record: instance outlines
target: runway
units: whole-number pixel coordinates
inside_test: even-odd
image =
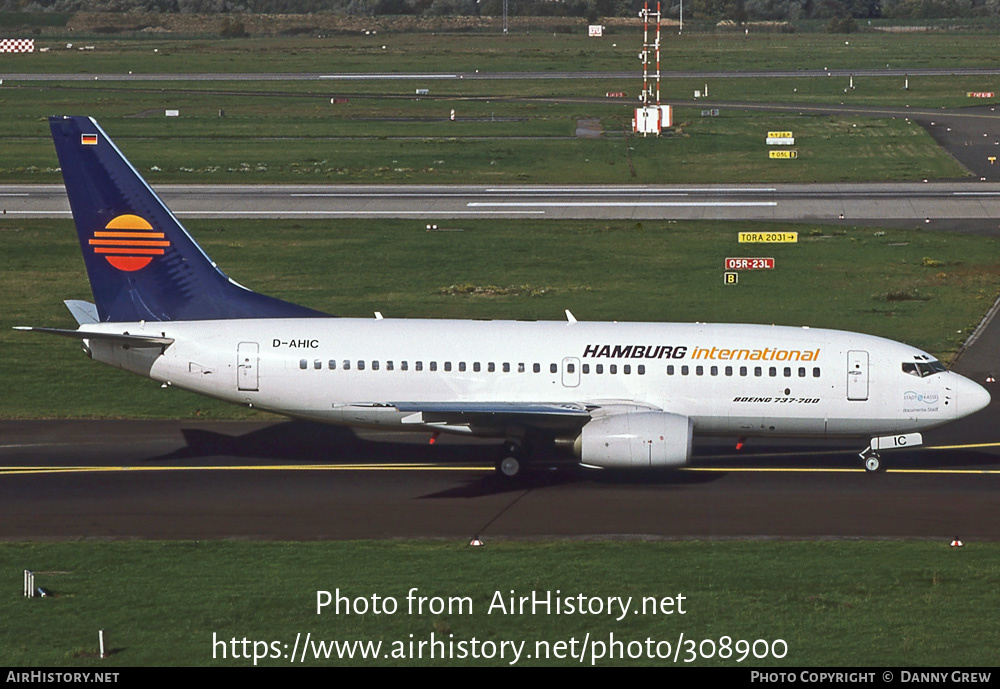
[[[1000,182],[940,182],[932,183],[725,185],[613,186],[581,185],[418,185],[411,186],[347,185],[161,185],[155,189],[179,217],[208,218],[407,218],[430,221],[454,221],[472,218],[516,218],[652,220],[656,219],[762,221],[921,227],[991,233],[997,231],[1000,214]],[[69,208],[62,185],[0,185],[0,208],[6,217],[69,217]]]

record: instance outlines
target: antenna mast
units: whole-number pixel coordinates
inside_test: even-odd
[[[649,0],[646,0],[639,15],[643,20],[643,51],[638,55],[643,65],[643,89],[639,99],[641,106],[635,110],[634,131],[643,135],[654,134],[659,137],[663,126],[672,127],[672,113],[669,106],[663,107],[660,101],[660,78],[661,14],[661,1],[657,0],[655,13],[649,9]],[[655,20],[655,38],[650,42],[650,19]],[[651,62],[656,69],[651,76]]]
[[[643,50],[640,55],[643,65],[643,91],[640,99],[644,106],[655,105],[660,106],[660,60],[661,16],[661,2],[657,0],[655,13],[650,11],[648,0],[645,1],[643,9],[640,13],[644,23],[643,38]],[[655,21],[655,38],[652,45],[649,40],[650,27],[649,26],[651,16]],[[653,75],[655,82],[655,87],[650,84],[650,68],[651,56],[655,62],[655,71]]]

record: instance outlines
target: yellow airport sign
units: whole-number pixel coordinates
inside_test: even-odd
[[[767,138],[793,138],[793,132],[789,131],[769,131],[767,134]]]
[[[798,239],[798,232],[738,232],[738,239],[739,243],[797,243]]]
[[[797,158],[797,151],[791,150],[770,150],[769,153],[769,159],[793,159]]]

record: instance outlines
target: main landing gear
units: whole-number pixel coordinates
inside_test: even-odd
[[[514,441],[506,441],[496,465],[496,471],[499,476],[510,481],[520,476],[523,470],[524,460],[524,453],[521,444]]]

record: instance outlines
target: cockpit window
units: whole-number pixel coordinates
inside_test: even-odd
[[[927,377],[947,370],[939,361],[928,358],[926,361],[910,362],[902,362],[902,372],[919,377]]]
[[[944,372],[947,370],[944,365],[940,362],[936,360],[931,360],[923,366],[931,370],[930,371],[929,375],[936,373]]]

